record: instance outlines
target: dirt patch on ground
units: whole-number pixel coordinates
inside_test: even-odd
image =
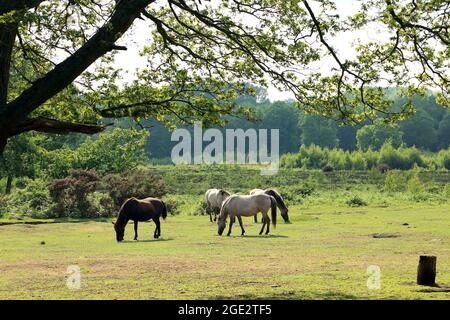
[[[374,238],[397,238],[402,236],[398,233],[377,233],[370,235]]]

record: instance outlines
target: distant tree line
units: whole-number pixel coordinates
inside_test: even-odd
[[[227,125],[220,130],[239,128],[246,129],[251,128],[280,129],[280,154],[296,153],[301,145],[309,146],[314,145],[325,148],[339,148],[346,151],[363,150],[379,150],[385,142],[389,140],[395,148],[404,145],[408,147],[416,147],[421,150],[434,152],[450,147],[450,111],[439,106],[436,102],[436,97],[431,93],[423,97],[416,96],[413,100],[417,112],[412,116],[396,124],[372,123],[368,121],[355,126],[339,124],[335,121],[316,115],[307,114],[295,107],[292,101],[280,101],[272,102],[268,100],[264,91],[261,89],[256,98],[245,96],[237,99],[240,105],[251,107],[258,121],[254,122],[241,118],[229,117]],[[170,158],[172,147],[177,143],[170,140],[171,132],[165,126],[154,119],[150,119],[144,123],[149,128],[150,136],[146,142],[145,149],[152,159]],[[131,121],[123,121],[121,125],[131,125]],[[401,99],[397,99],[396,104],[402,105]]]

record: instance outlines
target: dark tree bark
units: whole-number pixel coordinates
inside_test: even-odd
[[[10,194],[12,186],[12,182],[13,178],[12,176],[8,175],[7,178],[5,190],[5,194]]]
[[[18,26],[17,24],[0,24],[0,88],[0,107],[6,105],[7,99],[7,93],[10,73],[10,69],[12,50],[15,39],[17,34]]]
[[[436,256],[420,256],[417,275],[417,284],[422,285],[430,286],[434,286],[435,284],[436,272]]]

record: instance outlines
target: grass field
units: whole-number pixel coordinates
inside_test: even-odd
[[[219,299],[254,299],[263,298],[286,299],[450,299],[450,292],[429,292],[443,289],[417,286],[415,282],[418,259],[421,254],[437,255],[437,282],[443,287],[450,284],[450,205],[426,205],[350,208],[328,204],[309,208],[301,205],[290,208],[291,224],[284,224],[281,220],[270,236],[257,236],[260,225],[255,225],[251,219],[245,219],[247,235],[241,238],[239,227],[235,226],[231,237],[217,236],[217,228],[205,216],[171,215],[162,224],[162,239],[152,240],[154,223],[140,223],[139,241],[132,241],[132,225],[127,226],[124,243],[117,243],[110,221],[84,221],[76,223],[55,223],[35,225],[19,224],[0,226],[0,299]],[[81,267],[81,290],[71,290],[66,287],[67,267],[74,264]],[[378,265],[381,269],[381,290],[369,290],[366,284],[368,276],[366,270],[369,265]],[[398,236],[394,238],[373,238],[374,233],[388,233]]]

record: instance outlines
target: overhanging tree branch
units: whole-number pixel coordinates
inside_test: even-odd
[[[104,130],[108,125],[103,125],[80,123],[76,123],[65,121],[58,120],[45,117],[38,117],[29,119],[21,123],[12,133],[14,135],[30,131],[35,131],[48,133],[65,134],[72,132],[75,132],[89,134],[93,134],[98,133]]]
[[[127,30],[144,9],[148,5],[155,0],[129,0],[118,2],[114,12],[108,22],[104,25],[81,47],[72,55],[58,65],[44,76],[36,81],[31,87],[22,92],[22,94],[3,108],[0,112],[0,125],[7,126],[7,123],[11,121],[24,120],[29,114],[55,95],[64,89],[72,82],[95,61],[106,53],[118,47],[114,44]]]
[[[447,37],[442,34],[438,31],[430,27],[424,25],[413,23],[412,23],[401,18],[395,11],[393,7],[393,2],[390,0],[385,0],[386,4],[388,7],[388,11],[394,20],[394,21],[398,23],[402,29],[408,29],[406,28],[416,29],[420,29],[428,32],[438,39],[444,44],[448,46],[449,44],[450,46],[450,38],[449,40],[448,35],[447,33]]]

